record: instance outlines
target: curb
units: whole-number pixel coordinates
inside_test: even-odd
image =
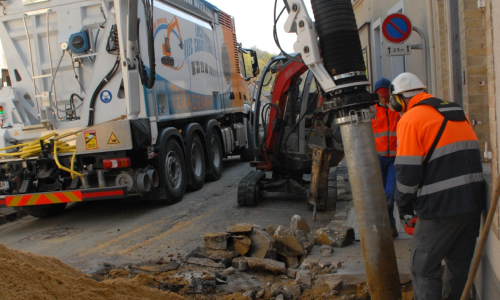
[[[24,210],[20,210],[4,215],[0,216],[0,225],[1,225],[18,220],[27,215],[27,214]]]

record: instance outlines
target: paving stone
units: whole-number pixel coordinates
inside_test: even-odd
[[[315,235],[315,245],[328,245],[334,247],[338,247],[342,248],[352,243],[355,237],[354,233],[354,229],[350,227],[341,226],[339,227],[328,227],[322,228],[317,231]]]
[[[309,227],[307,222],[300,216],[298,215],[294,215],[293,217],[292,215],[290,229],[293,232],[297,230],[300,230],[306,235],[311,231]]]
[[[251,240],[250,250],[248,251],[247,255],[251,257],[260,258],[262,259],[267,258],[272,259],[276,259],[277,255],[275,247],[275,242],[273,238],[268,234],[266,232],[254,227],[251,232],[249,236]]]
[[[206,258],[200,258],[190,257],[187,261],[187,263],[199,265],[209,267],[222,268],[226,267],[221,263],[217,263],[210,259]]]
[[[237,224],[233,226],[232,226],[225,231],[229,233],[231,234],[236,235],[246,234],[250,233],[252,229],[255,225],[247,224]]]
[[[205,247],[209,249],[222,250],[227,250],[227,239],[229,236],[229,234],[224,232],[220,232],[216,233],[208,233],[204,235],[204,239]]]
[[[269,271],[275,274],[286,274],[286,270],[285,263],[280,262],[270,259],[264,259],[253,257],[245,257],[246,262],[247,262],[250,269],[255,270],[259,270],[263,271],[264,270]]]
[[[235,251],[242,255],[244,255],[249,251],[251,243],[251,239],[248,237],[243,235],[239,235],[237,236],[233,236],[233,246]]]
[[[299,261],[297,256],[291,256],[289,257],[285,257],[285,262],[287,267],[290,268],[297,268],[299,265]]]
[[[272,237],[276,241],[275,246],[278,253],[286,257],[291,256],[306,255],[303,247],[291,232],[283,226],[279,226]]]

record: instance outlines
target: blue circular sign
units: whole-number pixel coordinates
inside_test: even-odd
[[[389,42],[396,43],[401,43],[407,40],[410,36],[412,32],[412,26],[411,22],[408,17],[403,14],[399,13],[395,13],[388,16],[384,21],[382,25],[382,32],[384,36]]]
[[[103,90],[100,94],[100,99],[103,103],[107,103],[111,102],[112,98],[112,93],[108,90]]]

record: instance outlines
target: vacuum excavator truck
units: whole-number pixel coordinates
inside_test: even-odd
[[[73,202],[119,199],[134,196],[160,204],[174,203],[181,200],[187,188],[193,190],[202,189],[205,179],[218,180],[222,173],[222,159],[230,155],[241,155],[244,159],[253,160],[254,149],[250,132],[250,98],[246,82],[259,73],[256,51],[242,49],[237,42],[234,19],[205,0],[21,0],[1,2],[5,12],[0,18],[0,34],[8,70],[3,71],[3,87],[0,92],[0,206],[23,207],[33,217],[46,217],[62,212],[68,203]],[[252,70],[245,70],[244,54],[252,60]]]

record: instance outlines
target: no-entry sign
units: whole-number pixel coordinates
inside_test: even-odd
[[[389,42],[394,43],[402,43],[406,41],[410,36],[412,32],[412,26],[411,22],[407,16],[403,14],[399,13],[395,13],[386,17],[382,25],[382,32],[384,36]]]

